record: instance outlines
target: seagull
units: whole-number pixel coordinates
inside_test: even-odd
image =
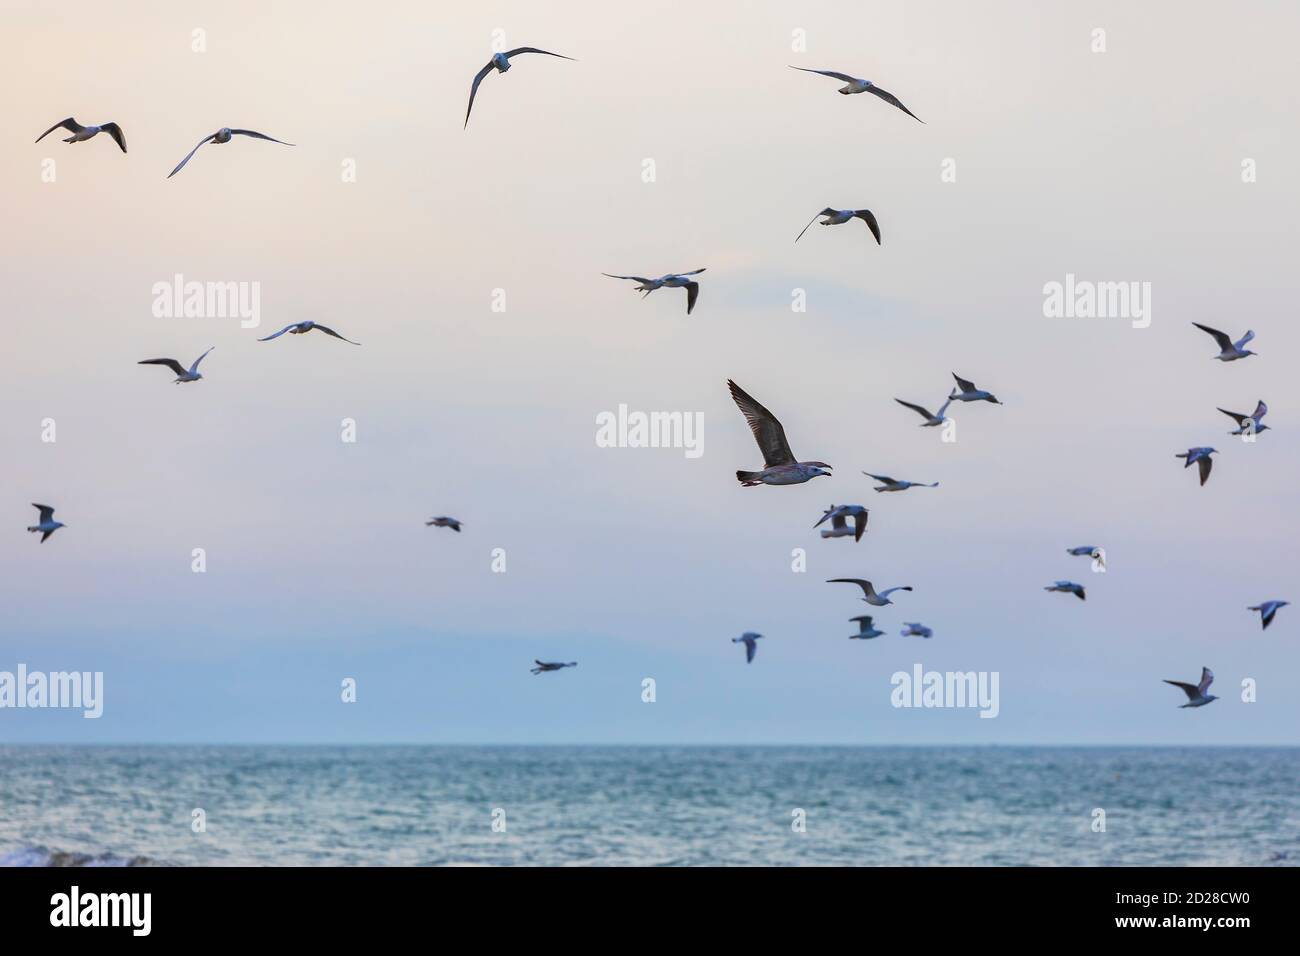
[[[1279,609],[1286,606],[1291,602],[1279,600],[1270,600],[1262,603],[1261,605],[1249,607],[1248,610],[1261,612],[1262,629],[1267,629]],[[42,514],[42,521],[45,517],[44,512]]]
[[[644,298],[651,292],[661,288],[685,288],[687,292],[687,315],[691,314],[699,293],[699,283],[688,278],[706,271],[705,267],[693,271],[676,274],[669,274],[653,279],[637,276],[626,276],[601,273],[608,277],[639,282],[634,291],[641,291],[645,293]]]
[[[1256,336],[1253,330],[1249,330],[1235,343],[1223,332],[1193,321],[1194,326],[1212,336],[1220,347],[1220,354],[1213,358],[1224,362],[1228,362],[1244,358],[1258,353],[1242,348]]]
[[[38,143],[56,129],[62,128],[73,134],[69,137],[64,139],[65,143],[83,142],[92,138],[101,132],[108,133],[116,142],[123,153],[128,152],[123,132],[117,123],[111,122],[96,126],[82,126],[73,118],[69,117],[51,127],[34,142]]]
[[[904,491],[912,487],[931,488],[938,487],[938,482],[928,484],[902,480],[897,480],[890,477],[863,472],[863,474],[884,483],[873,489],[878,492],[895,492]]]
[[[864,596],[862,600],[871,605],[879,607],[893,604],[888,595],[896,591],[913,591],[912,586],[905,586],[889,588],[880,593],[876,592],[871,582],[863,579],[828,579],[826,583],[849,583],[857,585],[863,590]]]
[[[47,505],[32,503],[33,507],[37,508],[39,512],[39,521],[36,525],[27,527],[27,532],[41,532],[41,544],[47,539],[58,529],[65,526],[62,522],[53,520],[54,507]]]
[[[437,516],[426,521],[426,526],[449,527],[458,533],[461,531],[461,521],[447,516]]]
[[[531,673],[535,674],[539,674],[543,672],[557,671],[564,668],[577,666],[577,662],[543,662],[539,660],[535,660],[536,667],[531,669]]]
[[[166,358],[160,358],[140,361],[136,364],[144,365],[164,365],[173,370],[178,375],[173,383],[183,383],[196,381],[204,377],[197,370],[202,360],[215,347],[211,347],[197,358],[187,371],[177,360]]]
[[[844,81],[847,85],[839,89],[840,93],[846,95],[869,92],[903,111],[918,121],[924,123],[909,110],[892,94],[876,85],[870,81],[834,71],[816,70],[791,66],[791,68],[806,72],[810,72]]]
[[[1261,424],[1261,420],[1268,413],[1268,408],[1263,400],[1259,400],[1255,409],[1250,415],[1232,412],[1222,408],[1217,409],[1237,422],[1238,428],[1228,434],[1236,436],[1249,433],[1258,434],[1265,430],[1269,430],[1270,426]],[[1248,429],[1246,424],[1248,421],[1253,423]]]
[[[830,538],[855,536],[855,528],[848,526],[845,515],[836,515],[831,517],[831,528],[821,530],[821,538]]]
[[[332,329],[323,325],[310,320],[291,324],[271,335],[257,340],[260,341],[270,341],[286,333],[298,335],[307,333],[314,329],[355,345],[361,344],[344,337]]]
[[[1200,478],[1200,486],[1204,485],[1208,479],[1213,465],[1212,454],[1218,450],[1208,447],[1195,447],[1190,449],[1185,453],[1179,453],[1174,457],[1186,459],[1184,467],[1189,467],[1193,462],[1198,463]]]
[[[746,659],[747,663],[752,662],[756,653],[756,641],[764,636],[753,632],[745,632],[740,637],[731,639],[733,643],[744,643],[746,651]]]
[[[1081,585],[1070,581],[1062,580],[1058,580],[1051,586],[1043,588],[1047,591],[1051,591],[1075,594],[1080,600],[1086,600],[1085,588]]]
[[[1208,695],[1206,691],[1215,678],[1209,668],[1203,667],[1200,681],[1198,685],[1165,679],[1164,682],[1182,689],[1188,698],[1188,703],[1181,705],[1182,708],[1197,707],[1203,706],[1219,698],[1215,695]]]
[[[953,372],[953,376],[959,388],[954,388],[949,397],[949,401],[956,400],[965,402],[980,401],[986,401],[996,404],[1002,404],[992,393],[976,388],[973,382],[961,378]]]
[[[736,471],[737,479],[746,487],[762,484],[781,485],[802,483],[818,476],[830,476],[832,466],[821,461],[797,462],[789,446],[782,425],[773,415],[732,381],[728,380],[728,385],[734,400],[747,421],[764,457],[765,467],[760,471]]]
[[[932,629],[917,622],[904,622],[905,626],[901,633],[902,636],[919,636],[923,638],[928,639],[934,635]]]
[[[210,142],[218,144],[229,143],[234,135],[242,135],[290,146],[294,145],[251,130],[226,128],[222,128],[215,133],[208,136],[201,140],[173,170],[167,178],[174,176],[185,166],[201,146]]]
[[[860,630],[855,634],[849,635],[849,639],[873,639],[886,633],[874,627],[872,615],[862,615],[848,619],[853,622],[858,622]]]
[[[511,68],[510,58],[520,54],[533,53],[548,55],[569,60],[575,59],[533,47],[521,47],[508,51],[495,53],[485,66],[475,76],[472,86],[464,125],[466,129],[475,97],[481,81],[494,69],[503,74]]]
[[[855,218],[860,218],[865,222],[879,245],[881,244],[881,234],[875,215],[869,210],[865,209],[857,210],[849,209],[839,210],[827,207],[813,217],[796,238],[796,243],[819,216],[825,216],[820,225],[826,226],[844,224]]]
[[[919,427],[938,427],[950,419],[945,418],[945,413],[953,399],[949,398],[940,408],[937,414],[933,414],[921,406],[895,398],[896,402],[920,414],[926,421]]]
[[[850,531],[847,527],[847,518],[852,517],[854,521],[852,532],[855,542],[860,540],[866,528],[870,511],[861,505],[848,505],[838,506],[831,505],[814,526],[814,529],[829,518],[832,520],[832,528],[828,531],[822,531],[822,537],[835,537],[847,535]],[[844,529],[841,533],[836,529]]]

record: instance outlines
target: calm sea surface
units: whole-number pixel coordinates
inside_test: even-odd
[[[12,865],[159,863],[181,865],[721,865],[1295,865],[1300,862],[1300,749],[910,748],[790,747],[14,747],[0,747],[0,863]],[[191,829],[195,808],[205,811],[206,833]],[[1105,811],[1105,833],[1092,830],[1096,809]],[[798,810],[803,812],[805,833],[794,830]]]

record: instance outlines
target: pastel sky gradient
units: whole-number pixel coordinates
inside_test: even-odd
[[[2,669],[104,670],[105,714],[0,711],[0,741],[1101,743],[1292,744],[1300,743],[1300,606],[1284,609],[1266,633],[1245,606],[1273,597],[1297,600],[1297,226],[1300,210],[1295,51],[1300,9],[1290,4],[955,2],[323,3],[0,3],[0,91],[7,144],[0,152],[5,345],[0,354]],[[782,419],[796,455],[833,463],[837,476],[794,487],[740,489],[732,473],[762,462],[724,383],[732,377]],[[929,669],[1000,671],[1001,712],[894,710],[888,676],[917,662]],[[178,273],[195,280],[260,282],[263,326],[244,330],[235,319],[155,319],[152,286]],[[595,447],[596,415],[619,407],[703,413],[705,453]],[[1043,317],[1043,287],[1065,278],[1152,283],[1153,323]],[[938,406],[954,370],[994,391],[1006,405],[956,407],[959,441],[945,446],[893,397]],[[483,82],[468,132],[461,130],[470,80],[490,54],[493,30],[578,60],[533,57]],[[861,605],[841,575],[916,587],[876,616],[888,638],[849,643]],[[641,299],[602,272],[658,274],[707,266],[693,316],[676,289]],[[837,96],[835,81],[787,69],[790,64],[866,75],[897,94],[926,126],[868,96]],[[864,541],[822,541],[811,526],[831,501],[873,508]],[[70,147],[38,133],[65,116],[123,125],[127,156],[104,137]],[[795,234],[824,205],[874,209],[885,239],[877,249],[861,223]],[[1193,321],[1256,335],[1258,357],[1224,366]],[[203,148],[179,176],[164,177],[200,138],[225,125],[257,129],[297,147],[244,140]],[[1192,679],[1212,666],[1222,701],[1191,712],[1161,678]],[[1215,406],[1247,411],[1265,398],[1274,430],[1244,446]],[[211,345],[202,383],[178,386],[139,359],[171,355],[187,363]],[[1205,443],[1223,450],[1204,489],[1173,454]],[[303,318],[332,325],[362,348],[319,336],[255,339]],[[861,469],[942,485],[901,495],[876,495]],[[68,527],[38,546],[30,501],[49,501]],[[1110,555],[1104,577],[1064,549],[1095,542]],[[729,640],[747,629],[767,634],[752,666]],[[1088,584],[1087,602],[1041,590],[1058,577]],[[580,661],[578,669],[532,677],[532,658]],[[422,525],[435,513],[462,518],[463,535]],[[931,642],[897,636],[914,619],[935,628]],[[359,681],[359,703],[338,702],[343,677]],[[1239,702],[1242,679],[1258,680],[1258,703]],[[793,548],[808,549],[808,573],[790,572]],[[207,549],[208,573],[190,572],[192,548]],[[490,572],[492,548],[506,549],[508,573]],[[357,420],[357,443],[340,442],[341,419]],[[642,678],[656,678],[658,702],[641,702]],[[40,442],[42,419],[57,420],[57,443]],[[1258,182],[1241,182],[1242,159],[1258,162]],[[1107,53],[1090,52],[1095,27],[1106,29]],[[807,313],[791,312],[794,288],[807,290]],[[207,53],[191,52],[193,29],[206,30]],[[808,52],[791,52],[793,30],[806,30]]]

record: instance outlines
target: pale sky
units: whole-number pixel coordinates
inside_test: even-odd
[[[0,710],[2,741],[1104,743],[1297,744],[1300,606],[1284,609],[1266,633],[1246,607],[1272,597],[1297,600],[1296,223],[1300,221],[1294,44],[1300,10],[1259,2],[1227,14],[1204,3],[865,3],[131,4],[1,2],[0,87],[8,144],[0,153],[7,346],[0,354],[4,615],[0,670],[104,670],[105,713]],[[796,455],[833,463],[837,475],[798,486],[739,488],[733,472],[763,463],[724,382],[732,377],[782,419]],[[889,676],[918,662],[928,669],[1000,672],[1000,714],[891,708]],[[152,287],[178,273],[197,281],[261,283],[261,327],[244,330],[236,318],[155,318]],[[628,407],[704,414],[704,452],[595,447],[596,415]],[[1042,288],[1065,278],[1152,283],[1151,327],[1116,318],[1045,319]],[[1007,404],[955,406],[959,440],[946,445],[893,397],[939,406],[955,371],[996,393]],[[870,610],[830,576],[915,586],[875,616],[886,638],[849,643],[850,617]],[[468,131],[461,130],[470,81],[491,53],[494,32],[577,59],[525,57],[483,81]],[[641,298],[601,272],[655,275],[706,266],[692,316],[677,289]],[[873,509],[863,542],[819,539],[812,525],[831,501]],[[900,97],[925,126],[871,96],[838,96],[836,81],[787,69],[790,64],[866,76]],[[74,146],[37,134],[66,116],[123,126],[128,155],[103,136]],[[860,222],[794,235],[825,205],[873,209],[885,239],[877,248]],[[1257,357],[1224,365],[1193,321],[1256,337]],[[175,179],[164,177],[201,137],[229,124],[290,142],[206,145]],[[1263,397],[1273,430],[1245,446],[1215,406],[1248,412]],[[212,345],[201,383],[181,385],[138,360],[167,355],[187,363]],[[1195,680],[1204,664],[1222,700],[1193,711],[1161,679]],[[1222,450],[1205,488],[1172,456],[1195,444]],[[892,496],[874,493],[863,469],[942,485]],[[320,334],[255,340],[305,318],[364,343],[359,349]],[[38,545],[30,501],[50,502],[67,527]],[[1094,576],[1066,547],[1105,546],[1110,572]],[[748,629],[766,634],[752,665],[729,639]],[[1087,584],[1087,602],[1041,590],[1059,577]],[[578,669],[533,677],[532,658],[580,661]],[[897,636],[905,620],[934,627],[932,641]],[[422,524],[439,513],[463,519],[462,535]],[[342,678],[358,680],[358,704],[338,701]],[[191,573],[191,549],[206,549],[207,573]],[[808,572],[791,572],[793,548],[807,549]],[[506,549],[507,573],[491,572],[492,549]],[[1245,678],[1258,681],[1258,702],[1240,702]],[[356,419],[357,442],[340,441],[342,419]],[[657,680],[657,702],[641,702],[644,677]],[[791,311],[792,290],[806,289],[807,312]]]

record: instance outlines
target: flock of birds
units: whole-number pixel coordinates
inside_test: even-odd
[[[832,466],[822,461],[799,461],[793,453],[779,419],[730,379],[730,394],[750,427],[765,463],[760,470],[736,470],[736,477],[743,487],[793,485],[832,475]],[[956,385],[936,412],[896,397],[894,401],[922,417],[921,427],[939,427],[949,421],[946,414],[952,402],[1002,404],[994,394],[953,373]],[[603,273],[607,277],[636,282],[634,289],[644,297],[664,287],[686,290],[686,313],[691,314],[699,298],[701,269],[652,277]],[[830,527],[821,531],[822,538],[850,537],[859,542],[867,529],[869,510],[860,504],[830,505],[814,525],[814,530],[829,519]],[[494,71],[503,75],[511,69],[513,57],[537,54],[573,61],[571,57],[531,46],[495,53],[473,78],[464,124],[466,130],[480,85]],[[835,71],[790,67],[841,81],[840,95],[870,93],[923,124],[895,95],[868,80]],[[83,143],[104,132],[126,153],[125,134],[116,122],[85,126],[70,117],[50,127],[36,139],[37,143],[59,128],[68,132],[65,143]],[[819,217],[823,226],[843,225],[857,218],[863,221],[879,246],[883,242],[880,226],[871,210],[824,208],[796,235],[796,244]],[[294,145],[253,130],[224,127],[200,140],[166,177],[178,174],[205,144],[228,144],[238,135],[288,146]],[[1237,340],[1215,328],[1193,322],[1194,326],[1213,337],[1220,350],[1215,359],[1230,363],[1257,354],[1245,347],[1255,336],[1250,330]],[[877,591],[872,581],[859,578],[833,578],[826,582],[853,584],[862,590],[862,601],[873,607],[892,606],[891,593],[912,591],[910,584]],[[1256,435],[1270,428],[1261,421],[1269,409],[1261,399],[1250,415],[1218,409],[1237,423],[1231,436]],[[213,349],[209,348],[187,368],[174,358],[143,359],[139,364],[165,366],[175,374],[174,384],[201,381],[200,364]],[[1218,698],[1206,693],[1214,675],[1205,667],[1198,684],[1165,680],[1183,690],[1189,699],[1184,707],[1201,707]],[[1202,487],[1210,477],[1216,448],[1202,445],[1177,454],[1187,468],[1196,463]],[[360,344],[321,324],[310,320],[291,324],[257,341],[270,341],[286,334],[301,335],[315,330],[354,345]],[[33,503],[40,520],[26,530],[40,534],[42,543],[65,524],[54,519],[54,506]],[[875,492],[898,492],[939,486],[862,472],[879,483]],[[860,627],[851,640],[870,640],[884,635],[869,614],[848,619]],[[1266,630],[1287,600],[1267,600],[1248,609],[1259,614]],[[1086,601],[1085,587],[1073,581],[1058,580],[1044,590],[1071,594]],[[760,633],[746,632],[732,641],[744,645],[747,663],[754,660]],[[933,637],[932,629],[918,622],[904,622],[902,636]],[[531,673],[540,674],[577,666],[577,662],[536,662]],[[1094,545],[1068,548],[1070,556],[1088,556],[1104,563],[1104,552]],[[425,525],[461,531],[461,520],[438,515],[427,520]]]

